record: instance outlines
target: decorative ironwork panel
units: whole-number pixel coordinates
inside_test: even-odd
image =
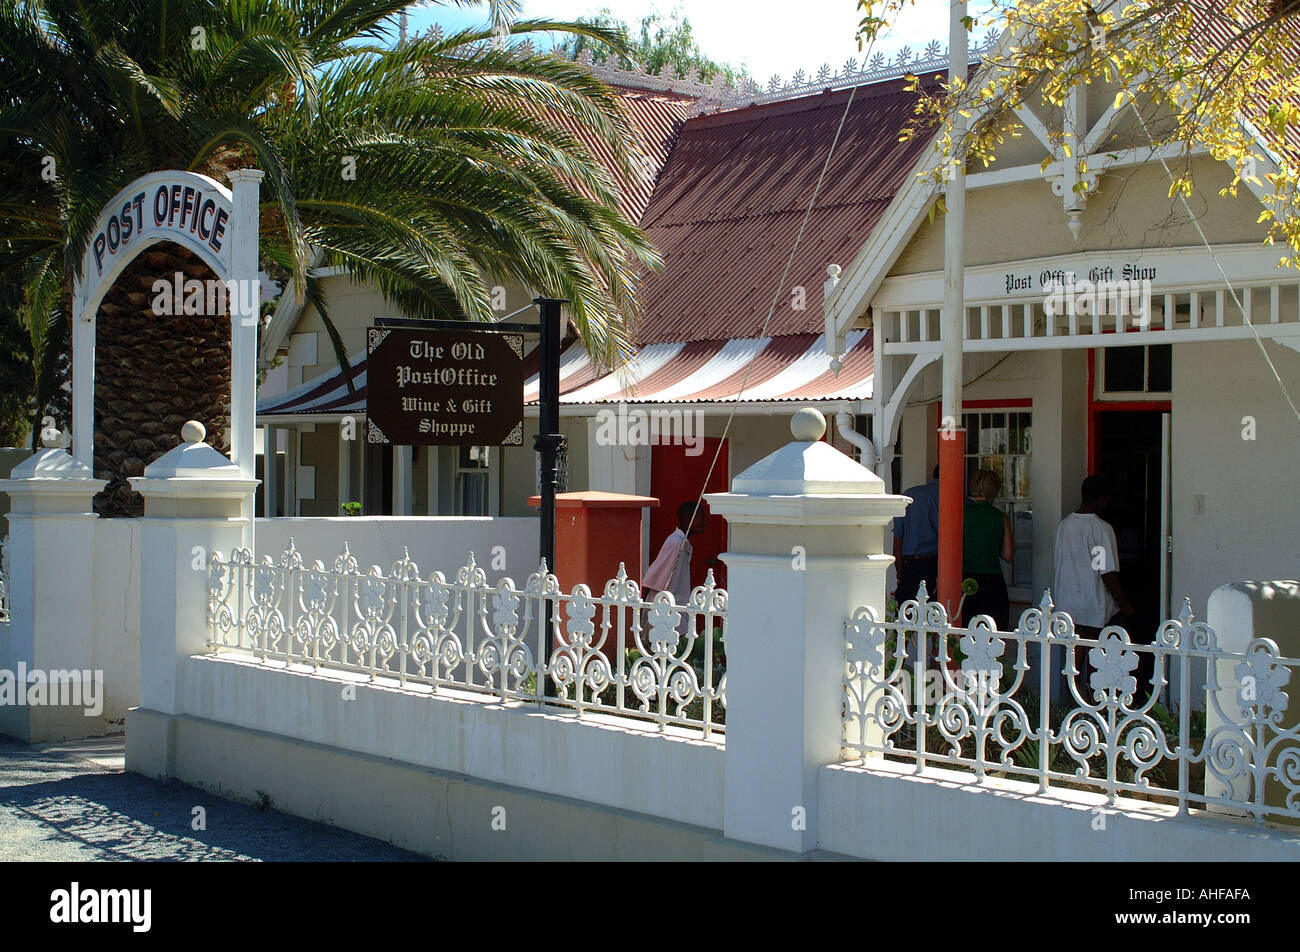
[[[717,739],[724,732],[727,593],[716,586],[711,572],[682,607],[666,591],[644,601],[639,583],[627,576],[623,566],[596,596],[582,583],[566,594],[543,562],[520,589],[507,577],[491,585],[472,554],[451,580],[436,571],[425,577],[407,553],[386,572],[376,565],[362,572],[347,546],[329,569],[319,560],[307,566],[291,540],[284,554],[255,561],[246,549],[209,558],[209,648],[213,653],[235,652],[263,661],[308,666],[311,670],[345,672],[431,692],[470,692],[502,702],[524,702],[572,710],[579,716],[598,713],[636,719],[659,730],[683,728]]]
[[[1164,621],[1151,644],[1136,643],[1122,627],[1105,627],[1094,640],[1079,636],[1070,615],[1055,610],[1048,591],[1038,607],[1024,611],[1014,632],[997,631],[989,617],[979,616],[966,628],[951,624],[944,606],[930,601],[923,586],[916,600],[902,603],[897,620],[883,620],[865,606],[846,620],[843,732],[844,759],[883,758],[970,772],[977,784],[995,776],[1036,782],[1040,792],[1059,786],[1103,792],[1111,805],[1121,796],[1177,805],[1182,814],[1195,807],[1265,819],[1300,816],[1300,724],[1285,715],[1289,701],[1286,689],[1300,660],[1282,657],[1272,639],[1254,638],[1241,653],[1220,650],[1214,630],[1193,617],[1188,601],[1177,619]]]

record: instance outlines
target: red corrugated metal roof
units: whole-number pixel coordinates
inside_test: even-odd
[[[1256,94],[1250,98],[1247,118],[1262,132],[1268,127],[1270,110],[1276,107],[1279,98],[1287,98],[1291,105],[1300,107],[1300,97],[1278,87],[1294,77],[1300,62],[1300,23],[1295,13],[1280,17],[1270,28],[1277,31],[1280,49],[1284,51],[1279,62],[1272,63],[1278,74],[1269,76],[1251,75],[1244,78],[1254,86]],[[1271,4],[1264,2],[1254,4],[1258,13],[1255,21],[1233,22],[1227,18],[1223,5],[1215,0],[1203,0],[1193,6],[1194,16],[1204,27],[1208,41],[1204,54],[1226,50],[1227,54],[1216,62],[1216,68],[1221,72],[1236,65],[1238,57],[1257,41],[1252,26],[1270,16]],[[1285,158],[1292,163],[1300,162],[1300,125],[1289,123],[1280,139],[1274,134],[1268,137],[1285,151]]]
[[[692,118],[683,123],[640,224],[665,258],[664,270],[644,279],[644,320],[636,333],[639,344],[758,337],[851,90],[842,91]],[[823,329],[822,288],[828,263],[847,264],[857,253],[928,143],[922,137],[900,144],[897,137],[911,115],[915,101],[900,79],[859,87],[786,285],[781,292],[766,336],[817,333]],[[803,286],[805,308],[796,311],[791,288]]]
[[[567,131],[590,149],[604,167],[613,174],[621,195],[620,208],[631,221],[639,221],[648,204],[657,178],[690,107],[696,100],[683,94],[645,90],[610,83],[623,106],[632,128],[634,140],[629,144],[643,159],[626,172],[619,170],[609,143],[604,137],[592,134],[590,127],[573,122],[567,117],[554,114],[549,115],[550,121]]]

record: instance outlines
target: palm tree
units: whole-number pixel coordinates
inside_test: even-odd
[[[659,264],[653,248],[618,210],[616,175],[638,167],[631,127],[616,95],[581,66],[549,55],[494,48],[492,27],[384,45],[403,0],[0,0],[0,281],[23,281],[28,318],[45,309],[32,327],[61,331],[75,272],[102,204],[139,175],[165,168],[190,169],[220,179],[231,169],[252,165],[264,170],[261,259],[321,310],[340,363],[347,359],[307,265],[344,266],[414,317],[491,319],[490,285],[511,277],[548,295],[564,297],[586,346],[605,365],[629,354],[638,274]],[[220,435],[228,416],[229,324],[221,314],[167,321],[150,311],[152,281],[180,272],[202,278],[205,265],[164,243],[142,253],[108,293],[97,317],[96,474],[113,482],[97,505],[104,514],[135,513],[140,506],[124,480],[177,442],[178,420],[194,417]],[[521,20],[511,31],[564,30],[619,43],[599,27]],[[617,168],[605,167],[571,128],[584,128],[609,143]]]

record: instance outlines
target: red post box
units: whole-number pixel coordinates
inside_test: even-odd
[[[625,565],[628,577],[639,581],[644,568],[642,560],[642,537],[643,509],[659,507],[659,500],[653,497],[598,491],[585,491],[556,494],[556,564],[552,569],[566,594],[575,584],[586,583],[596,597],[603,593],[605,583],[616,576],[620,562]],[[536,509],[540,504],[540,496],[531,496],[527,503]]]
[[[603,595],[606,582],[616,577],[621,562],[628,577],[639,583],[643,572],[642,553],[643,509],[659,507],[658,498],[599,491],[586,491],[556,494],[556,565],[552,568],[564,593],[570,593],[575,585],[585,582],[595,597]],[[599,649],[609,661],[612,669],[617,669],[617,632],[622,628],[626,641],[624,649],[635,647],[632,641],[630,612],[624,610],[622,619],[611,617],[612,626],[606,642],[600,644]],[[567,635],[567,619],[562,610],[558,622]],[[540,506],[540,496],[531,496],[528,501],[531,507]]]

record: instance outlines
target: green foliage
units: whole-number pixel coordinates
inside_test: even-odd
[[[35,381],[31,358],[30,341],[20,314],[22,300],[21,289],[16,284],[0,283],[0,446],[16,446],[21,444],[30,427]]]
[[[0,272],[0,445],[14,446],[30,435],[29,446],[38,447],[43,420],[48,416],[56,427],[66,428],[70,421],[70,397],[63,385],[69,379],[71,366],[68,354],[69,327],[64,308],[62,278],[57,266],[57,255],[48,253],[14,265],[7,274]]]
[[[1023,768],[1037,770],[1040,765],[1040,742],[1036,739],[1026,739],[1020,746],[1013,751],[1012,757],[1016,764]],[[1063,750],[1061,745],[1049,745],[1047,767],[1048,771],[1058,771],[1062,769],[1062,762]]]
[[[363,507],[362,503],[358,501],[349,501],[342,503],[341,508],[342,512],[348,516],[357,516],[361,515]]]
[[[710,83],[719,72],[734,86],[749,75],[744,68],[718,62],[706,56],[700,48],[689,21],[677,7],[666,15],[656,11],[642,18],[634,28],[614,15],[609,8],[603,8],[599,13],[579,20],[609,30],[625,38],[628,46],[628,53],[620,53],[603,42],[583,36],[576,36],[565,40],[559,46],[568,56],[575,56],[589,49],[597,62],[609,62],[623,69],[640,68],[657,74],[665,65],[679,77],[684,77],[692,70],[697,70],[703,82]]]
[[[491,285],[513,279],[546,295],[565,298],[585,345],[601,365],[630,354],[630,328],[638,316],[636,277],[660,258],[638,229],[619,212],[615,172],[639,167],[630,123],[617,96],[577,63],[492,48],[490,29],[418,38],[394,48],[387,45],[401,0],[259,0],[131,0],[88,4],[75,0],[0,0],[0,282],[23,286],[46,261],[57,271],[59,295],[44,294],[46,324],[52,324],[55,302],[66,296],[102,205],[142,174],[161,169],[189,169],[221,179],[231,169],[254,166],[264,170],[261,258],[322,310],[339,361],[347,357],[308,266],[344,266],[414,317],[491,319]],[[522,20],[510,27],[517,35],[552,30],[574,33],[624,51],[620,38],[594,26]],[[583,128],[610,147],[615,168],[608,168],[570,129]]]
[[[1092,87],[1133,120],[1132,145],[1155,150],[1165,147],[1183,153],[1170,166],[1169,198],[1193,194],[1191,153],[1198,144],[1235,171],[1219,195],[1236,197],[1242,184],[1254,189],[1263,207],[1258,221],[1269,229],[1264,244],[1286,245],[1280,263],[1300,268],[1300,215],[1296,215],[1296,197],[1300,192],[1300,73],[1295,68],[1300,51],[1300,25],[1295,4],[1252,0],[1131,0],[1101,5],[1093,0],[986,0],[967,30],[989,27],[1015,39],[983,54],[981,70],[968,81],[941,82],[937,93],[922,93],[921,77],[909,77],[919,95],[915,115],[902,137],[935,136],[934,162],[924,175],[941,184],[949,157],[958,156],[989,166],[1008,142],[1025,134],[1017,112],[1058,113],[1074,90]],[[874,42],[914,0],[858,0],[862,16],[858,35],[860,47]],[[1053,151],[1086,169],[1086,156],[1073,156],[1063,129],[1050,129]]]

